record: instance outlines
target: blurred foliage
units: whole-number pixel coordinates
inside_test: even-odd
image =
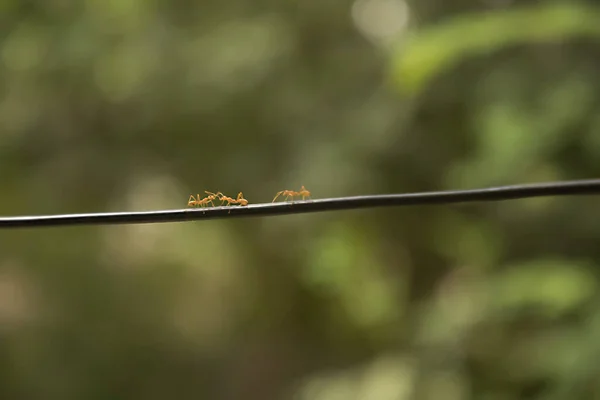
[[[231,196],[242,190],[251,203],[269,202],[276,191],[307,186],[314,198],[371,193],[404,192],[590,177],[600,175],[600,83],[599,10],[593,2],[338,0],[313,2],[233,1],[215,3],[114,0],[19,2],[0,2],[0,171],[3,187],[0,205],[7,215],[183,208],[190,193],[220,190]],[[600,397],[596,359],[600,354],[600,300],[598,294],[600,211],[593,197],[565,197],[475,205],[368,210],[272,218],[193,223],[0,231],[0,397],[8,399],[154,399],[172,397],[244,399],[587,399]]]
[[[551,2],[547,4],[532,6],[528,8],[520,7],[502,10],[490,10],[459,16],[447,22],[416,32],[405,45],[395,67],[395,74],[400,84],[411,89],[418,88],[431,79],[433,75],[472,55],[484,55],[498,51],[503,48],[525,42],[536,41],[542,42],[567,40],[580,36],[600,37],[600,26],[596,23],[600,17],[600,10],[577,2]]]

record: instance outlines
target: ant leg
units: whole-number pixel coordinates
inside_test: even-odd
[[[215,206],[212,199],[211,199],[209,200],[208,201],[206,204],[208,209],[208,203],[210,203],[214,209]]]
[[[276,202],[275,201],[280,195],[282,195],[283,191],[279,191],[281,192],[278,192],[272,202]]]
[[[190,195],[190,197],[188,201],[188,207],[192,207],[196,205],[196,198],[192,195]]]

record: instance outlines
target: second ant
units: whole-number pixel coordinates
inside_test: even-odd
[[[231,206],[232,205],[237,204],[241,206],[247,206],[249,202],[248,201],[248,200],[243,197],[243,193],[239,192],[236,199],[226,196],[222,193],[221,192],[217,192],[216,194],[206,191],[204,192],[210,195],[209,196],[209,197],[214,196],[218,197],[221,201],[221,205],[222,205],[227,202],[227,206]]]
[[[307,196],[309,198],[311,197],[311,193],[302,185],[301,189],[297,192],[292,190],[285,190],[278,192],[272,202],[276,202],[275,201],[278,197],[282,196],[286,199],[283,200],[286,201],[291,198],[291,199],[293,203],[294,197],[302,197],[303,202]]]

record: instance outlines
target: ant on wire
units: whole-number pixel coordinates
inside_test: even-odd
[[[208,196],[210,197],[214,197],[214,196],[218,197],[221,201],[221,205],[223,205],[223,203],[227,202],[227,206],[231,206],[233,204],[238,204],[241,206],[247,206],[249,202],[248,201],[248,200],[243,197],[243,193],[239,192],[236,199],[226,196],[220,192],[216,193],[216,194],[206,191],[205,192],[210,195]]]
[[[209,196],[205,197],[206,198],[201,198],[200,194],[197,194],[197,198],[192,195],[191,195],[188,201],[188,207],[198,206],[203,207],[208,206],[209,202],[214,208],[214,205],[213,200],[217,200],[220,193],[220,192],[216,194],[213,194],[209,193]]]
[[[286,202],[290,197],[293,202],[295,196],[296,197],[301,196],[303,201],[304,201],[306,197],[311,197],[311,193],[302,185],[302,186],[299,192],[298,192],[291,190],[285,190],[278,192],[272,202],[276,202],[274,201],[280,196],[284,196]]]

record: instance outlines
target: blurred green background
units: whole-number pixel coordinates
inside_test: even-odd
[[[234,197],[240,190],[251,203],[269,202],[278,190],[308,187],[314,198],[482,187],[507,184],[597,177],[600,173],[600,9],[591,2],[437,0],[201,1],[86,0],[8,1],[0,2],[0,139],[1,215],[22,215],[183,208],[190,194],[218,190]],[[600,297],[598,293],[600,210],[594,197],[571,197],[480,204],[377,209],[279,217],[166,224],[0,231],[0,399],[448,399],[600,399]]]

